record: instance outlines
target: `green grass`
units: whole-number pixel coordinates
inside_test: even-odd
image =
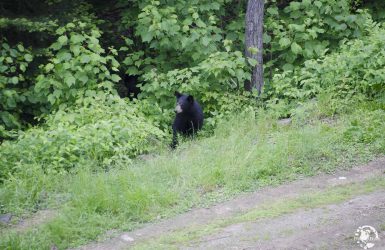
[[[314,192],[310,193],[306,193],[298,197],[294,198],[276,201],[272,203],[269,202],[261,204],[256,208],[243,214],[242,214],[225,219],[219,219],[208,224],[204,225],[195,226],[170,233],[164,234],[157,238],[152,238],[134,246],[133,249],[177,249],[178,245],[187,243],[198,239],[203,236],[217,232],[227,226],[234,224],[245,222],[254,221],[267,218],[273,218],[285,214],[292,213],[300,209],[309,209],[342,202],[348,200],[357,195],[361,195],[375,191],[385,190],[385,179],[382,177],[376,177],[368,180],[362,183],[355,183],[329,188],[323,191]]]
[[[347,167],[367,161],[385,152],[385,112],[380,109],[358,108],[353,112],[341,116],[332,120],[323,118],[321,109],[315,105],[303,106],[295,115],[292,124],[285,126],[279,125],[271,112],[259,111],[257,119],[251,114],[238,115],[221,124],[212,137],[184,143],[174,152],[166,151],[147,161],[138,161],[130,165],[123,160],[112,164],[109,172],[95,172],[93,166],[81,165],[72,173],[51,174],[44,172],[37,167],[29,168],[4,182],[0,188],[0,200],[3,211],[19,213],[44,208],[54,208],[59,211],[58,216],[45,224],[21,233],[14,233],[11,229],[3,228],[0,243],[0,249],[49,249],[53,244],[63,249],[80,245],[103,236],[108,229],[127,230],[132,229],[144,222],[153,221],[160,217],[168,217],[187,210],[195,206],[203,206],[227,199],[237,193],[251,191],[267,185],[274,185],[303,176],[313,175],[322,172],[333,172],[337,167]],[[30,209],[25,210],[26,204],[32,204]]]

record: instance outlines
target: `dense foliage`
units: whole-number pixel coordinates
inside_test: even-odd
[[[19,1],[14,3],[6,2],[0,4],[0,32],[1,36],[0,59],[0,139],[6,140],[1,146],[0,180],[4,181],[21,169],[37,167],[48,173],[59,173],[63,171],[76,171],[77,167],[86,165],[95,170],[106,170],[117,160],[128,162],[137,155],[158,150],[167,140],[175,101],[173,94],[176,90],[194,95],[203,105],[206,118],[205,132],[210,133],[219,121],[233,114],[249,109],[254,111],[259,107],[273,107],[282,116],[289,116],[293,107],[315,97],[326,103],[330,114],[338,112],[353,100],[375,98],[383,94],[385,54],[384,26],[372,20],[372,15],[381,22],[381,12],[378,4],[359,1],[311,0],[294,1],[274,0],[266,2],[264,30],[264,62],[266,87],[262,96],[244,91],[244,85],[250,78],[251,68],[256,64],[255,60],[244,58],[244,19],[247,1],[232,2],[228,0],[206,1],[129,1],[118,0],[106,3],[102,1]],[[141,93],[133,93],[136,87]]]
[[[303,66],[304,67],[274,75],[273,84],[267,92],[268,102],[273,103],[282,100],[286,100],[304,101],[312,98],[321,93],[331,101],[336,100],[345,100],[348,104],[351,99],[372,97],[383,97],[384,93],[385,73],[384,69],[385,63],[385,37],[384,28],[372,23],[368,25],[369,35],[362,39],[342,41],[338,51],[319,58],[305,61]],[[333,107],[335,113],[338,105],[341,108],[340,102]]]
[[[382,13],[379,4],[364,1],[308,0],[297,1],[271,0],[266,3],[264,30],[264,61],[266,88],[262,97],[244,91],[244,85],[250,78],[251,69],[257,62],[244,58],[244,18],[247,1],[234,2],[227,0],[205,1],[111,1],[28,1],[17,1],[0,3],[0,32],[1,36],[0,59],[0,139],[17,139],[3,143],[0,149],[4,156],[1,171],[2,179],[19,164],[38,164],[44,169],[73,169],[80,159],[90,159],[83,154],[90,146],[98,152],[91,156],[103,170],[120,147],[128,158],[150,151],[152,147],[144,144],[151,135],[162,144],[169,130],[173,112],[174,91],[188,92],[196,97],[204,107],[206,119],[205,132],[212,131],[218,121],[231,114],[261,106],[283,105],[281,116],[289,116],[292,106],[317,96],[338,103],[330,111],[334,114],[340,106],[339,100],[350,98],[375,98],[383,93],[384,39],[384,27],[372,20],[372,15],[380,22]],[[114,134],[119,127],[123,132],[117,138]],[[127,100],[118,102],[118,94]],[[26,152],[19,156],[15,151]],[[140,93],[132,93],[136,87]],[[132,94],[138,97],[132,101]],[[81,124],[75,119],[83,119]]]
[[[33,59],[30,49],[24,48],[23,44],[17,44],[15,47],[11,47],[5,40],[1,42],[0,73],[0,98],[1,102],[0,121],[1,119],[0,128],[16,128],[20,129],[22,126],[22,121],[21,116],[25,113],[33,113],[34,111],[29,107],[35,102],[33,96],[33,84],[26,73],[30,63]]]
[[[270,184],[282,182],[300,175],[309,175],[366,160],[385,152],[385,3],[372,0],[266,0],[264,19],[264,72],[265,86],[261,95],[243,90],[257,61],[244,56],[245,15],[247,0],[234,1],[226,0],[116,0],[108,1],[94,0],[0,0],[0,214],[23,215],[40,209],[53,208],[60,210],[60,215],[36,229],[20,233],[8,231],[0,239],[0,249],[50,248],[56,245],[61,249],[77,246],[111,229],[127,229],[141,222],[183,211],[201,202]],[[194,95],[205,111],[204,129],[192,143],[182,143],[179,150],[170,152],[164,148],[171,142],[170,128],[173,116],[176,90]],[[276,121],[283,117],[291,117],[291,125],[282,125]]]
[[[256,62],[245,60],[243,55],[245,1],[232,2],[228,0],[206,1],[128,1],[118,0],[106,2],[102,1],[29,1],[19,0],[14,2],[6,1],[0,4],[0,33],[1,37],[0,60],[0,106],[0,137],[6,138],[10,136],[9,131],[24,129],[30,124],[36,124],[36,118],[73,104],[75,100],[90,96],[99,91],[113,93],[115,89],[131,89],[136,84],[141,87],[140,99],[144,100],[145,112],[166,129],[165,123],[169,123],[173,89],[188,91],[201,98],[211,125],[216,123],[209,117],[218,117],[244,108],[244,104],[250,103],[246,94],[242,94],[244,82],[250,78],[250,68]],[[321,58],[329,51],[335,50],[344,39],[359,38],[367,33],[367,23],[371,21],[371,14],[381,21],[381,4],[361,1],[310,0],[294,1],[272,0],[267,2],[265,14],[264,57],[267,88],[277,89],[273,76],[287,70],[298,71],[305,60]],[[125,81],[127,74],[137,80],[130,82]],[[131,94],[125,90],[124,96]],[[165,114],[162,119],[159,111]]]
[[[164,133],[146,120],[137,108],[115,96],[102,93],[91,97],[85,98],[82,102],[68,108],[60,110],[47,118],[44,126],[33,128],[21,134],[16,142],[6,140],[0,148],[2,159],[0,163],[0,178],[7,178],[7,175],[28,168],[38,166],[48,173],[59,173],[65,170],[74,172],[73,168],[77,166],[87,166],[92,170],[108,169],[117,161],[130,163],[130,158],[142,153],[150,151],[157,146],[157,142],[164,137]]]

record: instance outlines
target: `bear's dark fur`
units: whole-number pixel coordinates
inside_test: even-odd
[[[117,85],[117,90],[120,97],[123,98],[127,97],[131,100],[135,98],[136,99],[141,90],[140,89],[138,86],[138,81],[139,76],[129,75],[125,74],[121,77],[122,79]]]
[[[194,97],[190,95],[185,95],[180,93],[176,91],[175,95],[177,99],[177,104],[175,109],[176,115],[172,126],[173,132],[173,140],[171,145],[172,149],[176,147],[178,143],[177,138],[177,133],[181,134],[185,136],[190,136],[194,134],[202,128],[204,118],[202,109],[196,100],[194,100]]]

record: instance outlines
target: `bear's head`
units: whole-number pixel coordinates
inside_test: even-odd
[[[185,95],[180,93],[177,91],[175,91],[175,95],[177,99],[175,110],[176,113],[180,113],[189,112],[193,106],[194,104],[194,100],[193,96],[189,95]]]

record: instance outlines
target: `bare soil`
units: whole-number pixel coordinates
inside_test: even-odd
[[[302,210],[295,213],[282,216],[272,219],[260,220],[256,222],[250,222],[234,224],[224,228],[221,231],[214,234],[205,236],[197,241],[188,243],[186,246],[180,246],[180,249],[264,249],[262,250],[276,249],[360,249],[354,238],[355,233],[359,226],[369,225],[374,227],[379,231],[382,223],[385,223],[385,193],[382,191],[356,197],[353,200],[336,205],[331,205],[306,211]],[[380,241],[374,241],[375,247],[372,249],[385,249],[385,233],[380,231]]]
[[[218,231],[183,245],[178,244],[173,247],[181,249],[361,249],[354,240],[354,233],[359,226],[370,225],[377,229],[380,238],[372,249],[385,249],[385,193],[379,190],[372,193],[358,196],[346,202],[306,210],[302,209],[274,218],[232,224]],[[126,232],[103,242],[95,242],[79,248],[83,250],[90,249],[94,250],[127,249],[141,242],[154,239],[170,233],[195,226],[204,226],[216,220],[229,218],[255,208],[260,204],[298,197],[304,193],[319,192],[331,187],[353,183],[359,183],[372,178],[380,176],[385,177],[385,156],[368,164],[343,171],[330,175],[324,174],[296,181],[275,187],[268,187],[255,192],[242,195],[232,200],[224,202],[208,208],[199,208],[172,218],[145,225],[141,228],[130,232]]]
[[[48,210],[40,210],[38,211],[30,217],[28,218],[18,218],[15,224],[11,224],[10,221],[12,220],[10,220],[6,223],[3,224],[8,225],[4,228],[8,230],[12,229],[16,231],[17,232],[22,232],[26,231],[31,228],[33,228],[39,225],[46,223],[51,220],[57,215],[57,211],[55,210],[50,210],[46,209]]]

